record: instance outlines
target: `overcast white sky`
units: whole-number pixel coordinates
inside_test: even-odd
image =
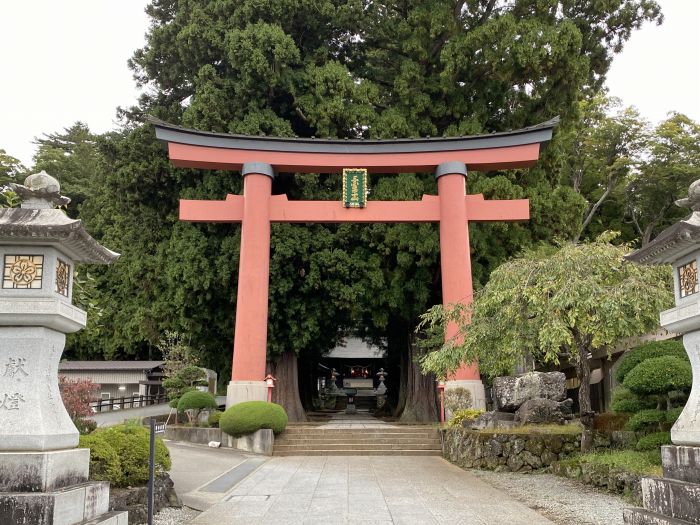
[[[148,0],[35,0],[5,1],[0,10],[0,147],[30,166],[34,150],[33,139],[43,133],[58,131],[78,120],[86,122],[94,132],[102,132],[114,128],[115,108],[135,103],[137,91],[126,62],[135,49],[143,45],[148,23],[144,10]],[[700,20],[700,0],[659,0],[666,18],[662,26],[647,25],[633,35],[622,54],[616,58],[607,81],[611,94],[620,97],[626,105],[636,105],[645,117],[655,122],[664,118],[667,112],[677,110],[700,122],[700,43],[698,24]]]

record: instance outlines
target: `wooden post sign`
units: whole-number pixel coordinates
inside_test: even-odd
[[[350,169],[343,169],[343,203],[346,208],[365,208],[367,200],[367,182],[368,174],[367,169],[354,168]]]

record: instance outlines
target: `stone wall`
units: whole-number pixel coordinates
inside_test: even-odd
[[[642,499],[641,484],[642,475],[604,465],[585,463],[581,463],[573,459],[565,459],[553,463],[551,469],[554,474],[572,479],[576,479],[590,485],[605,489],[615,493],[624,494],[629,495],[635,502],[640,503]]]
[[[462,428],[443,429],[443,456],[453,463],[466,468],[477,468],[501,471],[524,472],[549,466],[580,448],[580,434],[567,433],[557,434],[527,434],[474,431]]]
[[[627,494],[637,501],[641,501],[641,475],[602,465],[580,463],[574,458],[567,457],[580,449],[580,434],[572,433],[552,434],[520,433],[475,431],[463,428],[442,429],[443,443],[443,456],[451,462],[465,468],[475,468],[500,471],[525,472],[549,467],[552,473],[622,494]],[[594,433],[593,449],[602,451],[624,447],[637,440],[635,434],[630,432]]]
[[[109,510],[128,511],[128,519],[129,525],[139,525],[147,522],[147,486],[139,486],[141,487],[118,488],[112,488],[109,497]],[[167,473],[156,474],[154,482],[154,514],[166,507],[181,507],[180,501],[174,489],[174,484]]]
[[[207,444],[212,441],[219,442],[221,447],[228,448],[233,448],[244,451],[267,455],[272,455],[274,443],[274,435],[271,429],[261,429],[251,434],[240,437],[229,436],[218,428],[187,427],[167,426],[165,433],[165,438],[174,441],[181,441],[200,444]]]

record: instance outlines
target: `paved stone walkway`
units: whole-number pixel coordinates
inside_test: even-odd
[[[553,523],[514,499],[507,494],[483,482],[473,475],[437,457],[367,457],[363,456],[307,457],[272,457],[226,494],[220,502],[190,522],[197,525],[258,524],[388,524],[541,525]]]

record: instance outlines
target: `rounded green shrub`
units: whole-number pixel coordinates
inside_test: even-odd
[[[90,465],[89,467],[90,479],[96,481],[109,481],[112,485],[117,486],[121,484],[123,475],[122,471],[121,462],[118,453],[104,437],[104,436],[98,433],[87,435],[80,435],[78,448],[86,448],[90,449]]]
[[[212,427],[218,427],[221,416],[224,413],[221,411],[217,411],[209,414],[208,419],[208,424]]]
[[[666,422],[672,425],[676,422],[680,415],[683,410],[684,407],[676,407],[666,412]]]
[[[692,372],[689,362],[680,358],[667,355],[644,360],[632,369],[625,377],[623,385],[634,393],[640,395],[665,394],[671,391],[689,389],[692,384]]]
[[[260,429],[272,429],[275,434],[279,434],[285,429],[288,422],[288,417],[283,407],[277,404],[261,401],[247,401],[229,407],[220,417],[219,426],[225,433],[237,437],[255,432]]]
[[[646,398],[641,398],[626,388],[624,387],[617,387],[613,392],[612,396],[611,407],[613,411],[617,413],[630,414],[646,409],[654,408],[657,404],[654,400]]]
[[[669,432],[655,432],[642,437],[638,441],[636,445],[636,450],[641,451],[646,451],[659,450],[661,446],[671,444],[671,436]]]
[[[688,360],[687,354],[684,349],[683,345],[680,341],[668,340],[666,341],[659,341],[643,344],[629,351],[624,354],[615,374],[618,382],[623,383],[626,376],[630,372],[639,364],[645,360],[665,356],[677,357],[684,360]]]
[[[92,435],[99,436],[107,442],[117,453],[121,463],[122,477],[119,483],[115,483],[116,486],[133,486],[146,484],[148,477],[149,449],[149,430],[141,425],[130,423],[98,430]],[[170,469],[171,463],[168,449],[160,438],[156,438],[155,463],[157,470],[166,471]]]
[[[193,390],[187,392],[180,397],[177,407],[179,412],[183,412],[187,410],[195,410],[200,411],[204,409],[215,408],[218,406],[214,397],[210,393]]]
[[[647,409],[636,413],[631,417],[627,423],[626,428],[632,431],[640,431],[658,429],[662,424],[666,422],[666,412],[661,410],[653,409]]]

